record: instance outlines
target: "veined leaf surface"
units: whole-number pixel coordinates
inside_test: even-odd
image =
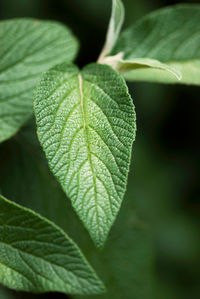
[[[199,76],[200,47],[200,5],[193,5],[189,4],[183,5],[182,4],[158,10],[144,17],[135,24],[124,31],[121,35],[112,54],[117,54],[122,51],[124,55],[124,60],[132,60],[136,58],[147,58],[154,59],[166,64],[171,68],[175,68],[182,73],[182,80],[178,81],[175,77],[166,71],[153,68],[142,68],[130,71],[130,69],[124,72],[124,77],[129,80],[134,81],[145,81],[171,83],[200,84]]]
[[[63,189],[71,200],[73,206],[88,230],[92,238],[98,247],[102,247],[112,224],[119,210],[125,192],[130,161],[132,145],[135,134],[135,115],[133,105],[123,78],[108,66],[95,64],[88,65],[81,71],[74,65],[62,64],[45,73],[38,86],[35,99],[35,109],[39,138],[47,157],[51,169],[61,184]]]
[[[77,247],[69,237],[59,228],[53,223],[30,210],[22,207],[6,199],[0,195],[0,281],[3,285],[16,290],[21,290],[30,292],[39,293],[50,291],[57,291],[69,294],[96,294],[101,293],[104,289],[102,284],[93,271]]]
[[[39,76],[46,70],[54,65],[63,61],[70,62],[73,60],[77,52],[78,44],[76,40],[69,30],[64,26],[55,22],[35,20],[33,19],[14,19],[0,22],[0,39],[1,43],[0,50],[0,143],[14,135],[18,130],[30,116],[33,110],[33,91]]]

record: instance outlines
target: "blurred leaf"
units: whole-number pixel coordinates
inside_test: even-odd
[[[78,45],[77,41],[71,33],[69,29],[59,23],[47,21],[42,21],[31,19],[15,19],[0,22],[0,37],[1,41],[0,54],[0,143],[14,135],[24,123],[31,115],[33,111],[33,90],[38,78],[42,72],[46,70],[53,65],[63,61],[72,61],[77,53]]]
[[[126,26],[130,26],[139,19],[143,17],[143,16],[151,11],[158,9],[159,4],[160,5],[159,1],[139,0],[141,1],[126,0],[122,0],[125,8],[125,20],[124,25]]]
[[[152,13],[144,17],[135,24],[124,31],[119,39],[113,52],[113,54],[124,53],[123,60],[131,60],[137,58],[149,58],[158,60],[181,72],[183,76],[182,80],[179,83],[194,84],[200,85],[200,61],[199,63],[200,55],[200,5],[176,5],[178,6],[167,7]],[[132,81],[138,80],[145,81],[169,83],[177,83],[175,78],[171,75],[162,70],[146,69],[138,69],[124,74],[125,78]]]

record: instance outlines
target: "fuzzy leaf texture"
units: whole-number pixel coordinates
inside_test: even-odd
[[[59,23],[47,21],[43,21],[31,19],[14,19],[0,22],[0,39],[1,43],[0,50],[0,143],[14,135],[30,116],[33,110],[33,93],[38,77],[46,70],[54,65],[63,61],[70,62],[74,59],[78,49],[78,44],[75,38],[67,28]]]
[[[200,85],[200,5],[195,4],[191,5],[185,4],[187,5],[177,5],[161,9],[146,16],[140,20],[135,24],[124,31],[121,35],[113,51],[113,55],[122,52],[124,60],[133,60],[139,58],[152,59],[157,60],[182,73],[182,78],[179,82],[171,73],[155,68],[140,68],[130,71],[130,69],[124,72],[124,76],[127,80],[134,81],[145,81],[165,83],[178,83]]]
[[[102,62],[105,56],[107,56],[112,50],[118,38],[121,28],[123,24],[124,18],[124,7],[122,2],[120,1],[122,0],[112,0],[112,11],[107,33],[106,38],[105,44],[99,57],[98,62]]]
[[[93,271],[78,248],[74,243],[61,229],[51,222],[30,210],[22,207],[6,199],[0,195],[0,283],[12,289],[26,291],[36,293],[41,293],[49,291],[57,291],[69,294],[96,294],[101,293],[104,289],[102,284]]]
[[[148,58],[136,58],[128,60],[124,59],[123,58],[124,53],[121,52],[113,56],[108,56],[104,58],[103,63],[109,65],[114,69],[120,73],[126,73],[132,70],[142,69],[161,70],[168,72],[174,76],[177,80],[181,80],[182,78],[182,73],[175,68],[159,61],[154,59]]]
[[[112,11],[106,38],[106,41],[98,60],[98,63],[106,64],[111,66],[115,70],[120,73],[126,73],[126,72],[140,68],[145,69],[143,68],[160,69],[170,73],[178,79],[176,80],[181,80],[182,76],[181,72],[174,68],[155,59],[146,58],[142,58],[128,59],[124,58],[124,52],[120,52],[113,56],[107,55],[112,52],[120,33],[121,28],[123,24],[124,18],[124,8],[123,3],[119,0],[112,0]]]
[[[135,114],[133,104],[125,82],[126,81],[107,65],[90,64],[81,71],[74,65],[62,64],[45,73],[38,86],[35,99],[35,109],[39,138],[47,157],[51,169],[69,198],[71,199],[74,208],[88,230],[97,247],[102,247],[105,241],[111,226],[119,210],[125,192],[130,161],[132,145],[135,134]]]

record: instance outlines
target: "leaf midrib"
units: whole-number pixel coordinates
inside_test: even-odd
[[[95,208],[96,213],[97,217],[96,216],[98,227],[98,232],[99,230],[99,217],[97,205],[98,205],[97,192],[96,176],[95,174],[91,156],[91,150],[89,142],[88,129],[88,127],[86,119],[86,114],[85,107],[83,90],[83,86],[82,85],[83,81],[81,73],[79,73],[78,76],[79,88],[81,100],[80,104],[81,104],[82,117],[83,121],[83,127],[86,143],[88,158],[92,174],[93,180],[94,190]],[[84,204],[83,200],[82,203],[83,204]]]

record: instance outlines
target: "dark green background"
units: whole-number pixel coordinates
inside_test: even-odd
[[[138,83],[131,83],[129,87],[137,111],[137,136],[133,151],[132,165],[130,170],[129,183],[122,210],[111,232],[108,242],[103,253],[97,253],[87,234],[82,228],[79,221],[72,211],[70,206],[55,180],[50,174],[40,150],[34,134],[34,120],[29,122],[13,139],[3,143],[0,147],[0,191],[9,198],[34,209],[44,215],[52,219],[65,229],[68,234],[76,241],[109,289],[107,297],[100,296],[97,298],[158,299],[193,299],[200,298],[200,222],[199,218],[200,214],[199,186],[200,168],[199,120],[200,102],[199,95],[200,87],[195,87]],[[0,18],[31,17],[61,21],[70,27],[81,42],[80,52],[76,62],[80,67],[96,60],[103,44],[111,7],[110,0],[0,0]],[[187,2],[185,1],[143,0],[123,0],[126,10],[126,19],[124,28],[148,12],[172,4]],[[15,298],[67,298],[67,296],[59,294],[32,295],[7,291],[4,296],[0,289],[0,299],[9,299],[11,295]],[[187,1],[189,3],[199,3],[199,1]]]

